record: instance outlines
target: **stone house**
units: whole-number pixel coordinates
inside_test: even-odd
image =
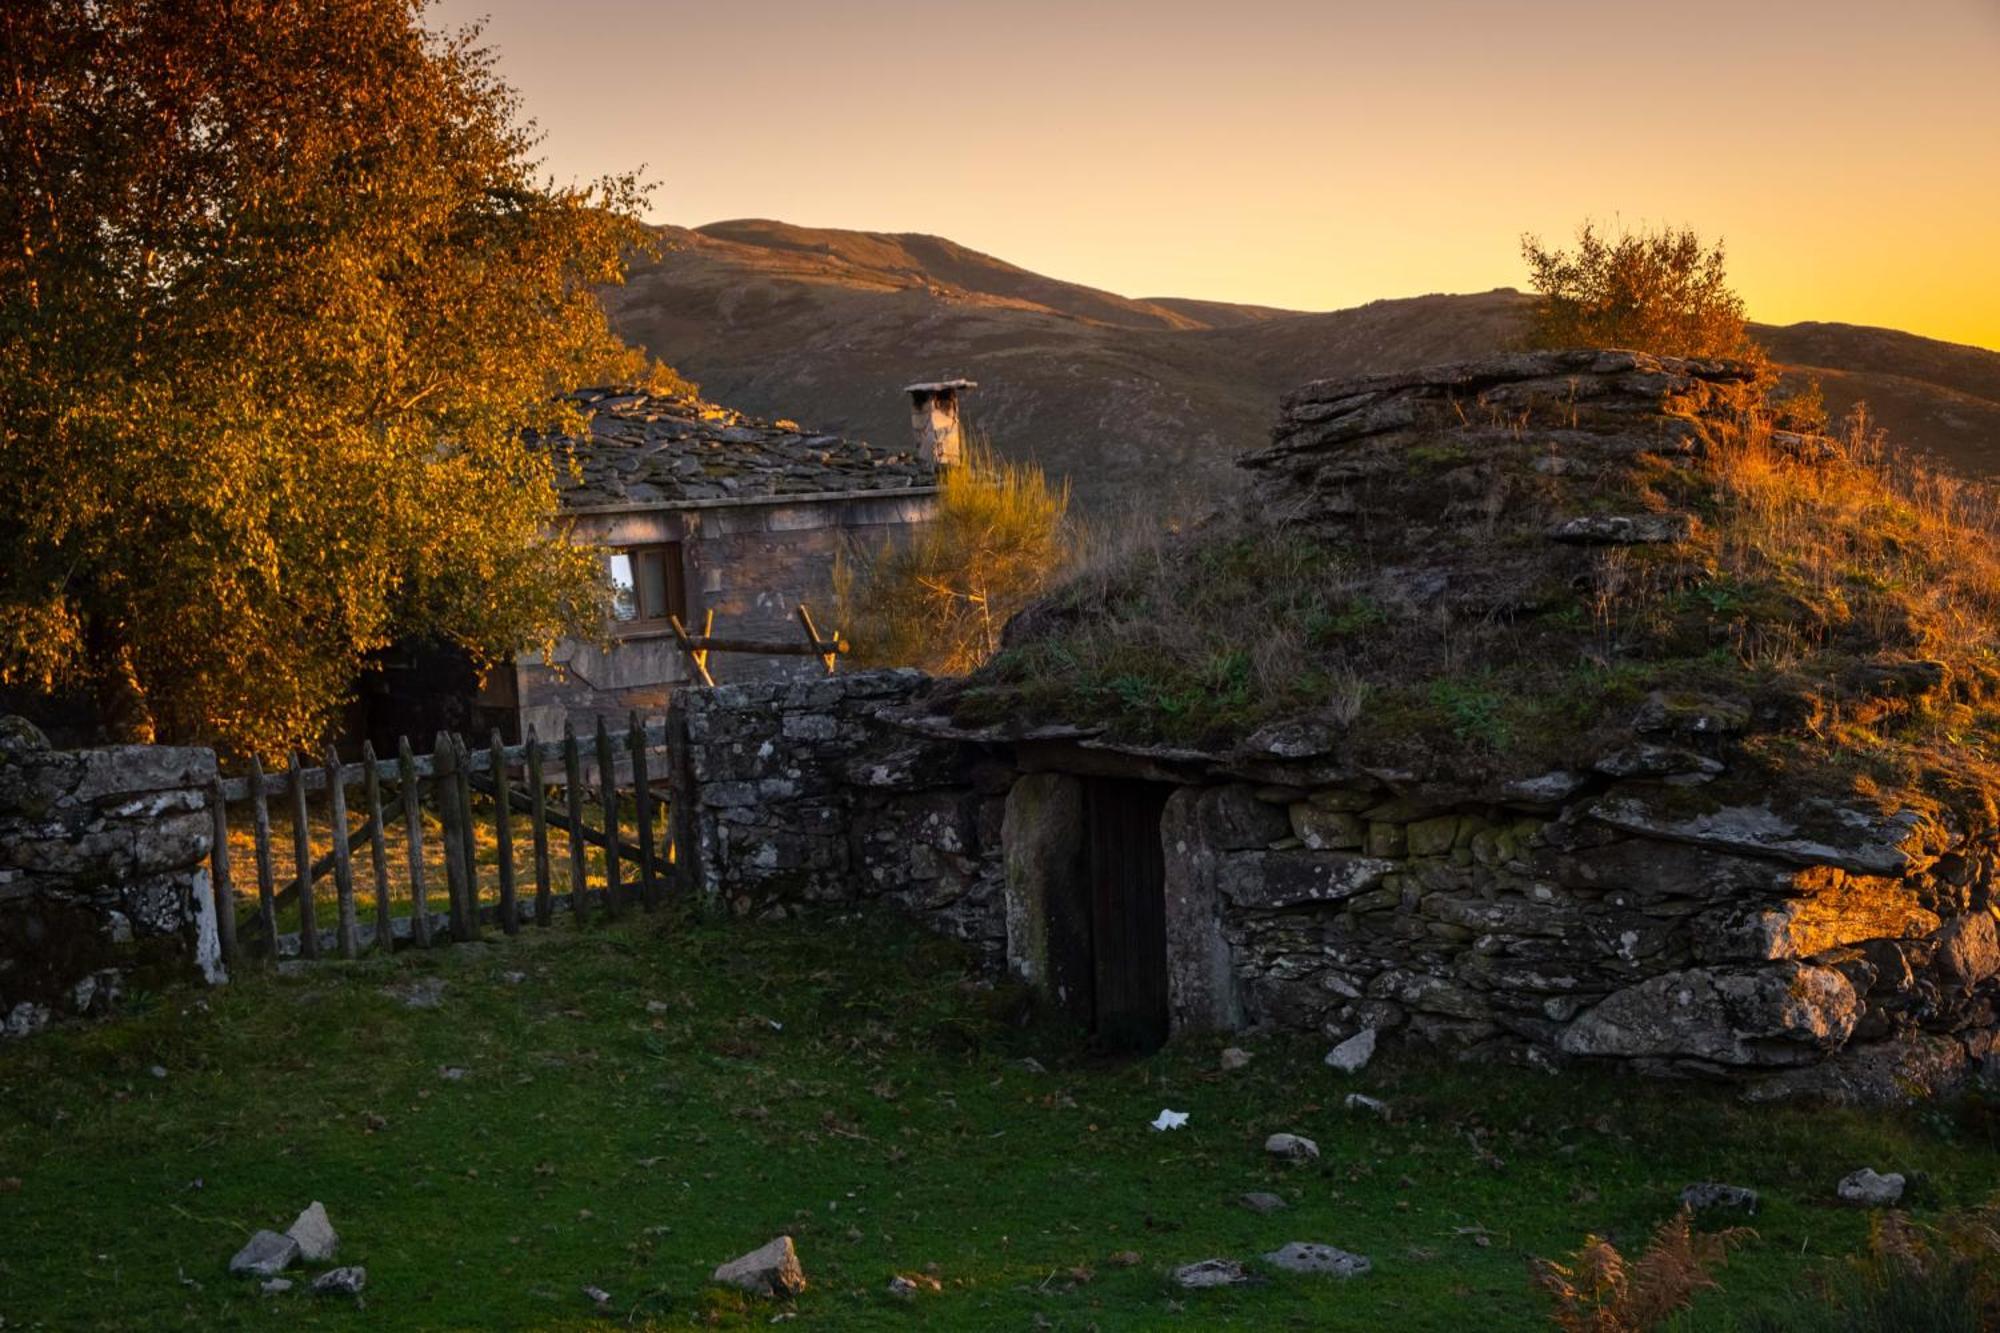
[[[832,630],[834,560],[845,542],[873,544],[932,516],[937,499],[937,447],[931,425],[916,446],[898,450],[807,430],[788,420],[766,421],[695,398],[594,387],[573,395],[591,414],[587,434],[530,439],[555,454],[562,505],[576,541],[602,546],[617,598],[607,643],[565,640],[549,660],[528,652],[481,683],[465,720],[443,717],[436,697],[417,699],[397,675],[452,694],[460,712],[474,682],[413,658],[403,672],[385,669],[387,699],[370,706],[369,729],[390,741],[398,730],[415,735],[443,724],[556,737],[567,720],[587,731],[599,717],[621,723],[631,711],[662,713],[673,690],[693,677],[671,627],[675,617],[697,635],[711,612],[716,635],[762,642],[803,642],[795,608],[808,604],[823,632]],[[708,665],[717,682],[778,678],[822,672],[817,658],[716,652]]]

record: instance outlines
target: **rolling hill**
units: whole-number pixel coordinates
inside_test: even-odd
[[[1130,506],[1186,508],[1238,482],[1232,459],[1265,443],[1279,394],[1303,381],[1479,356],[1517,337],[1528,298],[1512,290],[1378,301],[1348,310],[1315,313],[1179,298],[1133,299],[1040,275],[939,237],[808,228],[766,220],[738,220],[693,229],[659,228],[663,253],[604,296],[618,331],[700,382],[708,396],[741,409],[878,440],[898,440],[909,429],[901,383],[961,375],[981,382],[968,401],[968,418],[1006,454],[1035,459],[1072,481],[1081,506],[1100,515]],[[1757,333],[1792,373],[1817,375],[1835,413],[1863,397],[1896,440],[1971,476],[2000,476],[2000,354],[1889,330],[1825,323],[1757,327]]]

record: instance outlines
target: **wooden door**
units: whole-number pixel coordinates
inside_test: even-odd
[[[1160,822],[1169,788],[1162,784],[1113,779],[1089,779],[1085,785],[1086,874],[1091,894],[1095,1030],[1100,1043],[1115,1049],[1150,1051],[1164,1044],[1168,1035],[1168,998],[1164,888],[1165,869]]]

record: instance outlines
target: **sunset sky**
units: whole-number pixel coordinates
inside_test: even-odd
[[[644,165],[655,182],[654,219],[687,225],[757,215],[806,225],[937,233],[1033,270],[1135,296],[1175,295],[1326,310],[1384,297],[1524,284],[1518,233],[1567,238],[1578,219],[1691,225],[1727,240],[1733,273],[1755,319],[1873,323],[2000,350],[2000,0],[1682,0],[1672,5],[1539,0],[1023,0],[1012,3],[764,0],[444,0],[433,25],[490,17],[488,36],[543,129],[549,168],[562,180]]]

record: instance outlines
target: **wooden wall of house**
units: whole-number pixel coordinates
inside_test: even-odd
[[[837,628],[832,586],[835,557],[845,541],[874,546],[931,517],[935,495],[849,498],[579,517],[576,537],[613,547],[681,543],[688,625],[698,632],[706,612],[714,610],[714,633],[734,638],[797,640],[803,638],[794,610],[802,601],[810,606],[823,633]],[[524,654],[516,663],[523,723],[544,736],[559,735],[566,717],[581,731],[594,727],[597,717],[620,722],[631,712],[662,714],[673,690],[690,679],[688,667],[669,631],[615,635],[608,647],[580,641],[564,641],[549,664],[536,654]],[[823,670],[816,658],[715,653],[708,664],[717,682],[808,676]]]

